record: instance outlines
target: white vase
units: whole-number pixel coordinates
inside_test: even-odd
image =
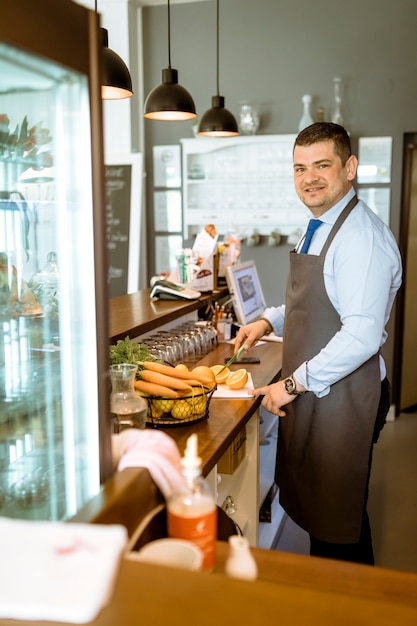
[[[235,578],[247,580],[256,580],[258,572],[257,564],[250,550],[249,542],[245,537],[238,535],[234,535],[229,537],[228,541],[229,545],[229,553],[225,565],[225,571],[226,575]]]
[[[312,99],[311,95],[307,94],[302,97],[302,115],[298,127],[298,131],[301,131],[308,126],[311,125],[314,121],[312,117],[310,108],[311,106]]]
[[[340,78],[337,77],[333,79],[334,91],[334,101],[331,119],[332,122],[341,125],[345,124],[344,123],[342,107],[342,82]]]

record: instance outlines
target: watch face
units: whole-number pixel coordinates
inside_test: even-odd
[[[284,385],[285,389],[288,394],[292,394],[293,393],[295,389],[295,385],[293,380],[290,378],[289,378],[284,381]]]

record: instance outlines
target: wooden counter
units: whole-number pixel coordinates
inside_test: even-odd
[[[76,522],[121,523],[127,527],[130,536],[145,515],[164,500],[145,470],[132,470],[117,473],[105,484],[99,494],[83,507],[72,520]],[[261,401],[261,397],[250,397],[246,399],[235,399],[231,400],[216,398],[211,399],[208,419],[197,422],[162,429],[175,440],[182,455],[188,438],[194,431],[198,436],[199,454],[202,458],[203,474],[207,476],[257,409]],[[262,363],[244,366],[251,372],[255,387],[264,386],[278,379],[281,367],[282,351],[282,343],[266,342],[254,349],[259,356]],[[222,343],[198,363],[210,365],[222,362],[233,354],[233,344]]]
[[[216,570],[210,574],[198,574],[139,563],[123,558],[110,605],[103,610],[92,625],[105,626],[145,624],[181,626],[193,622],[199,626],[234,623],[243,624],[272,623],[319,626],[350,625],[407,626],[417,624],[417,574],[400,572],[261,549],[251,549],[259,566],[259,579],[252,583],[229,579],[222,573],[228,545],[219,541]],[[93,521],[102,523],[125,523],[130,536],[140,518],[164,500],[146,470],[130,469],[117,474],[105,486],[102,493],[85,508],[74,521]],[[227,400],[212,399],[209,419],[197,423],[164,429],[176,441],[182,453],[189,433],[197,431],[205,475],[210,472],[244,424],[250,420],[260,403],[261,398]],[[149,328],[146,321],[139,321],[152,313],[152,331],[161,320],[161,310],[165,321],[201,305],[159,301],[156,311],[144,294],[118,299],[112,310],[120,316],[112,325],[112,338],[140,335]],[[262,364],[249,366],[256,388],[277,380],[281,364],[282,343],[267,343],[256,348]],[[220,344],[216,351],[206,356],[201,362],[208,365],[220,363],[233,352],[232,344]],[[11,620],[0,620],[0,626],[20,626],[22,622]],[[135,323],[126,332],[134,317]],[[39,626],[40,622],[33,622],[33,626]],[[55,626],[51,621],[44,625]]]
[[[150,299],[150,289],[140,291],[133,294],[120,296],[113,298],[109,301],[109,334],[110,342],[115,343],[118,339],[123,339],[128,335],[132,339],[188,314],[207,306],[212,302],[226,298],[228,294],[227,288],[225,287],[203,295],[197,300],[187,301]]]
[[[270,624],[324,626],[368,626],[374,623],[380,626],[409,626],[417,624],[417,574],[400,572],[261,549],[251,549],[260,568],[257,582],[246,582],[230,579],[223,574],[223,567],[228,548],[226,543],[219,542],[217,546],[217,562],[215,571],[211,574],[193,573],[135,562],[126,558],[122,560],[111,601],[90,625],[95,626],[149,626],[184,626],[191,623],[201,626],[235,624]],[[114,475],[99,494],[72,520],[77,522],[123,523],[131,536],[139,521],[164,502],[162,496],[145,469],[128,469]],[[230,400],[212,399],[209,419],[197,423],[164,429],[175,439],[182,453],[189,434],[197,431],[205,475],[210,472],[244,424],[250,420],[260,403],[260,398]],[[187,310],[196,310],[202,303],[187,304],[161,301],[155,305],[143,294],[118,298],[112,310],[119,313],[112,325],[112,339],[139,335],[170,319],[175,319]],[[256,388],[277,380],[281,364],[282,343],[266,343],[256,349],[262,364],[248,366]],[[222,362],[234,352],[232,344],[220,344],[216,351],[206,356],[201,362],[209,365]],[[28,622],[0,619],[0,626],[22,626]],[[54,622],[34,622],[33,626],[60,626]],[[153,316],[150,328],[145,320],[151,310]]]
[[[259,568],[258,580],[254,582],[240,581],[226,577],[222,571],[228,548],[227,543],[218,543],[216,569],[212,574],[195,573],[136,562],[126,559],[122,561],[110,604],[101,611],[90,626],[183,626],[194,623],[198,626],[225,626],[232,623],[240,626],[277,623],[286,626],[369,626],[373,624],[380,626],[414,626],[417,622],[417,575],[303,556],[256,549],[252,550]],[[0,619],[0,626],[27,626],[27,621]],[[32,621],[33,626],[59,626],[57,622]]]
[[[192,432],[198,433],[199,453],[203,461],[203,474],[207,475],[227,449],[241,429],[249,420],[261,403],[262,397],[248,397],[248,399],[231,399],[213,398],[210,403],[209,418],[203,421],[182,426],[168,427],[163,430],[175,439],[182,454],[186,441]],[[245,368],[251,373],[255,388],[267,385],[279,379],[282,360],[282,343],[267,342],[251,350],[251,354],[259,355],[261,364],[245,364]],[[222,343],[215,350],[204,357],[198,364],[209,365],[224,364],[224,360],[231,357],[234,349],[232,344]],[[231,369],[236,369],[243,366],[232,366]]]

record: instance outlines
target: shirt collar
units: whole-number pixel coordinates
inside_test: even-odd
[[[319,218],[322,222],[330,225],[334,224],[341,213],[348,203],[354,196],[356,194],[356,190],[352,187],[339,202],[336,203],[332,208],[328,210]]]

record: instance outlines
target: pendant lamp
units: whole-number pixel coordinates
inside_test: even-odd
[[[147,97],[144,106],[144,117],[151,120],[168,121],[181,121],[193,119],[196,115],[195,104],[189,92],[178,83],[178,73],[176,69],[171,68],[170,31],[170,0],[168,0],[168,68],[162,70],[162,83],[151,91]]]
[[[101,80],[101,93],[102,99],[107,100],[121,99],[130,98],[133,94],[131,77],[128,68],[122,59],[118,54],[108,47],[108,31],[104,28],[100,28],[103,46],[102,53]],[[97,0],[95,0],[95,10],[97,14]]]
[[[231,112],[225,108],[225,101],[224,97],[219,95],[219,0],[217,0],[217,65],[216,69],[217,87],[217,95],[212,97],[212,107],[205,112],[199,123],[197,135],[201,136],[218,137],[238,136],[238,125],[235,118]]]

